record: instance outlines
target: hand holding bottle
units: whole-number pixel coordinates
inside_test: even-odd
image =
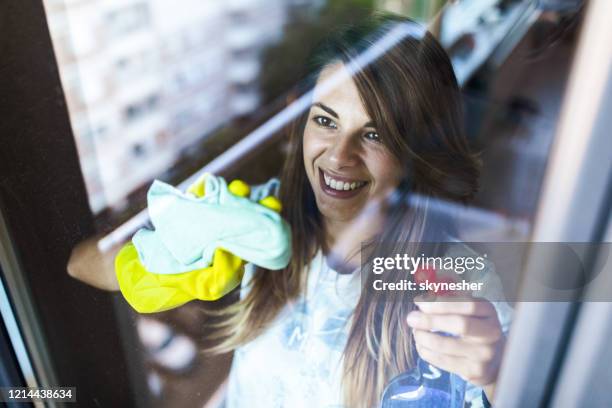
[[[445,301],[426,299],[422,296],[416,296],[415,303],[420,310],[410,312],[407,317],[408,326],[412,327],[417,350],[420,357],[435,366],[446,371],[457,374],[470,383],[483,387],[488,399],[492,400],[494,387],[499,369],[505,341],[495,308],[490,301],[470,297],[460,300]],[[434,332],[444,332],[452,336],[446,336]]]

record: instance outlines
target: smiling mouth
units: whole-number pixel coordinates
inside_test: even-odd
[[[320,181],[321,188],[326,194],[336,198],[351,198],[357,195],[368,183],[367,181],[353,180],[343,177],[342,178],[325,173],[323,170],[319,169]]]

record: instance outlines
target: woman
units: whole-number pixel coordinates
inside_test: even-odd
[[[398,26],[415,24],[392,17],[376,17],[364,24],[343,30],[317,48],[311,61],[312,75],[303,82],[301,92],[314,88],[311,107],[290,126],[291,152],[282,175],[280,196],[284,206],[283,215],[293,229],[293,256],[290,265],[280,273],[255,268],[245,275],[240,302],[226,309],[218,335],[223,339],[214,351],[236,350],[228,388],[228,407],[327,406],[367,407],[378,406],[383,389],[394,376],[415,366],[415,347],[421,357],[440,368],[457,374],[482,388],[491,399],[503,343],[502,328],[492,303],[469,301],[442,306],[437,303],[422,304],[417,312],[408,291],[397,302],[389,301],[389,296],[360,290],[359,273],[340,273],[329,267],[330,259],[339,257],[349,264],[357,260],[361,242],[392,244],[406,253],[412,243],[443,240],[452,232],[448,222],[430,216],[426,206],[406,206],[408,198],[419,196],[467,203],[477,190],[478,162],[470,152],[462,130],[462,113],[458,86],[448,56],[430,33],[406,36],[364,67],[358,66],[361,54],[380,46]],[[391,191],[394,199],[379,222],[365,222],[358,217],[375,203],[385,203]],[[461,335],[457,338],[443,337],[430,332],[436,330]]]

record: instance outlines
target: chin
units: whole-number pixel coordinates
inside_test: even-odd
[[[317,200],[317,206],[320,214],[325,218],[329,220],[342,222],[346,222],[351,220],[355,218],[359,213],[362,206],[356,206],[352,205],[348,206],[342,203],[335,203],[329,202],[329,200],[324,199],[322,200]]]

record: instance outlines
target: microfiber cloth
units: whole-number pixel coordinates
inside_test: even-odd
[[[205,174],[205,193],[202,198],[183,192],[164,182],[155,180],[149,190],[147,196],[149,215],[155,230],[141,229],[134,236],[132,241],[138,253],[139,259],[148,271],[159,274],[176,274],[204,268],[210,266],[216,248],[222,248],[244,260],[264,268],[274,270],[283,269],[289,262],[291,254],[290,228],[278,213],[245,197],[236,196],[230,192],[224,179],[210,174]]]

